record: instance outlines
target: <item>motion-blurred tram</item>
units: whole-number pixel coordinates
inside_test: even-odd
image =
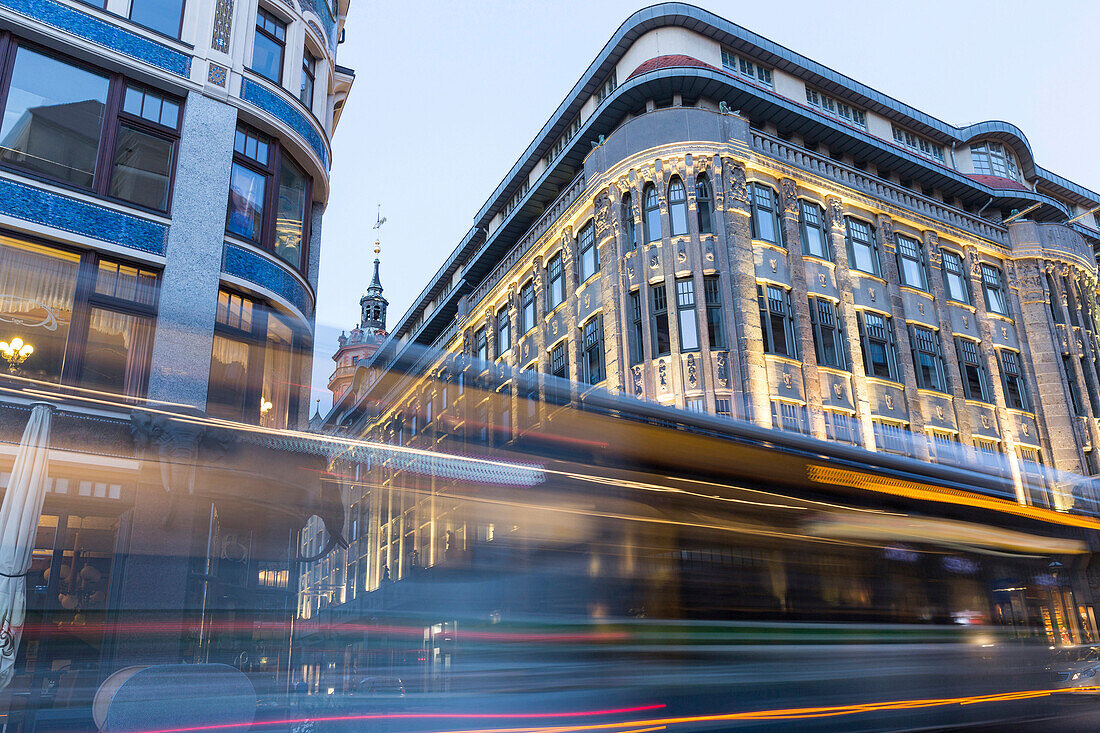
[[[348,550],[320,571],[302,569],[291,675],[296,719],[346,730],[367,719],[393,730],[561,730],[716,729],[801,725],[813,730],[898,730],[954,726],[1047,714],[1060,691],[1050,669],[1050,648],[1097,643],[1097,630],[1087,574],[1100,522],[1086,503],[1070,514],[1024,497],[1010,472],[933,464],[624,398],[535,375],[473,370],[455,358],[432,376],[391,375],[393,391],[422,394],[404,410],[345,412],[342,432],[363,437],[345,438],[326,480],[338,483],[348,501]],[[1044,474],[1046,492],[1076,479]],[[302,540],[324,546],[324,530]]]

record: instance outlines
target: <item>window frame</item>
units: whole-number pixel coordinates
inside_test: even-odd
[[[229,230],[229,201],[232,195],[232,187],[228,193],[225,223],[225,235],[250,244],[270,254],[279,262],[302,274],[308,273],[310,244],[312,237],[313,190],[314,181],[308,170],[298,162],[277,137],[270,136],[239,120],[235,129],[235,140],[238,133],[255,136],[267,142],[268,150],[268,161],[265,165],[238,151],[234,142],[232,162],[265,177],[264,208],[260,229],[260,239],[250,239]],[[282,164],[284,155],[302,171],[306,182],[305,195],[306,208],[303,218],[300,246],[300,263],[297,267],[276,252],[276,221],[278,217],[279,190],[281,183]]]
[[[927,262],[924,251],[924,245],[921,240],[898,233],[895,237],[896,256],[900,282],[902,286],[908,287],[928,292]],[[917,269],[919,277],[919,283],[910,283],[906,267],[907,262],[913,264]]]
[[[496,311],[495,316],[494,340],[495,344],[495,358],[499,359],[510,351],[512,342],[511,326],[509,314],[509,306],[506,304]]]
[[[668,206],[671,237],[684,236],[689,235],[689,226],[687,196],[687,190],[682,180],[677,174],[670,178],[666,195]],[[682,229],[677,226],[682,225]]]
[[[1010,349],[998,349],[998,360],[1001,372],[1006,404],[1008,408],[1022,411],[1030,412],[1030,396],[1027,389],[1023,368],[1023,363],[1020,353]]]
[[[698,234],[714,234],[714,220],[713,197],[708,177],[705,173],[700,173],[696,178],[695,190]]]
[[[794,323],[794,315],[790,295],[790,289],[773,283],[757,283],[758,303],[760,314],[764,353],[790,359],[798,359],[799,352]],[[777,320],[781,323],[785,349],[781,352],[777,349],[776,342]],[[781,297],[774,297],[776,293]]]
[[[831,244],[829,236],[829,229],[826,223],[824,210],[817,203],[804,199],[799,199],[799,224],[801,228],[802,250],[804,255],[815,257],[828,261],[832,260]],[[809,229],[819,232],[823,249],[820,254],[809,250]],[[807,211],[812,211],[817,218],[816,225],[807,221]]]
[[[943,250],[943,273],[945,293],[945,298],[949,301],[971,306],[972,296],[965,272],[965,259],[962,254],[949,250]],[[962,291],[963,300],[954,297],[951,286],[951,277],[956,279]],[[957,271],[953,270],[956,265]],[[954,264],[949,266],[949,262]]]
[[[183,26],[187,9],[187,0],[179,0],[179,22],[175,34],[168,34],[134,19],[133,14],[134,6],[137,0],[131,0],[129,9],[126,16],[128,20],[144,29],[152,32],[164,37],[170,38],[177,41],[181,40]],[[103,9],[106,7],[106,0],[104,0],[102,5],[96,4],[93,6]]]
[[[316,91],[316,73],[317,65],[320,59],[314,56],[307,43],[303,48],[302,79],[300,83],[300,87],[298,99],[312,115]],[[308,97],[309,101],[303,99],[307,79],[308,79],[309,93]]]
[[[578,260],[579,282],[583,284],[600,271],[599,251],[595,241],[594,223],[590,219],[581,229],[578,235]],[[590,264],[586,266],[586,259],[590,259]],[[588,271],[588,266],[592,266],[591,272]]]
[[[243,330],[221,322],[215,315],[213,333],[227,339],[247,343],[250,356],[248,368],[249,381],[245,388],[249,391],[244,404],[253,404],[262,397],[265,360],[268,341],[269,322],[277,308],[270,302],[263,298],[251,295],[241,290],[222,284],[219,288],[219,304],[222,291],[233,297],[245,299],[251,303],[251,330]],[[280,320],[291,329],[292,336],[290,349],[291,371],[295,372],[301,365],[301,358],[306,349],[306,337],[290,317],[285,317]],[[296,424],[300,403],[300,389],[290,389],[289,394],[287,416],[288,427]],[[262,416],[258,414],[253,424],[242,417],[241,422],[258,425]],[[206,411],[210,411],[208,393]]]
[[[1002,268],[987,262],[980,262],[982,286],[987,312],[1006,317],[1011,317],[1012,310],[1008,300],[1008,293]],[[996,298],[1003,310],[994,309],[991,304],[990,293],[996,293]]]
[[[708,342],[710,350],[723,350],[728,348],[727,343],[721,292],[721,279],[718,274],[703,276],[704,294],[704,303],[706,311],[706,319]]]
[[[631,365],[641,364],[644,360],[644,332],[642,322],[641,288],[635,288],[629,291],[629,311],[631,327],[628,344],[630,355]]]
[[[643,234],[647,243],[662,241],[661,221],[659,199],[656,187],[653,183],[647,183],[643,189]]]
[[[133,209],[170,217],[172,208],[182,123],[186,99],[131,78],[62,53],[6,31],[0,31],[0,116],[7,111],[15,63],[20,47],[88,73],[106,78],[108,83],[91,186],[84,186],[5,162],[0,162],[0,169],[31,179],[45,182],[73,191],[88,193]],[[165,209],[152,208],[109,194],[117,158],[117,142],[119,129],[123,122],[136,127],[142,132],[171,142],[172,159],[169,167]],[[152,93],[174,103],[178,109],[175,128],[152,122],[124,111],[125,93],[128,85]]]
[[[865,375],[872,378],[901,383],[901,378],[898,362],[896,340],[891,316],[877,312],[857,309],[857,322],[863,355],[863,363]],[[872,367],[872,345],[880,345],[885,350],[887,375],[878,374]],[[878,319],[881,323],[868,324],[868,317]],[[882,335],[877,335],[875,330],[882,328]]]
[[[277,14],[268,9],[262,5],[258,5],[253,26],[253,38],[252,53],[248,70],[271,82],[282,86],[285,72],[287,43],[287,34],[290,24]],[[267,39],[280,47],[279,62],[279,72],[278,79],[273,79],[255,68],[255,41],[257,33],[262,33]],[[280,39],[275,35],[262,26],[260,22],[261,14],[268,16],[277,27],[281,26],[284,38]]]
[[[569,379],[568,346],[568,339],[562,339],[550,346],[549,351],[550,376],[552,376],[564,379]],[[556,365],[560,357],[560,366]]]
[[[832,299],[822,296],[812,294],[808,296],[809,302],[809,310],[817,363],[821,366],[848,371],[849,363],[843,326],[838,306]],[[831,340],[837,355],[837,364],[827,363],[828,359],[824,359],[826,339]],[[823,306],[828,306],[828,314],[823,310]],[[832,319],[831,325],[825,321]]]
[[[477,361],[482,362],[481,368],[485,369],[489,360],[488,339],[487,329],[484,325],[475,329],[472,341],[473,347],[472,357]]]
[[[918,324],[910,324],[910,342],[916,383],[919,389],[935,391],[942,394],[949,394],[949,387],[947,380],[940,339],[937,331],[929,326]],[[925,374],[922,356],[927,357],[932,361],[931,369],[938,384],[930,382]]]
[[[776,190],[760,182],[751,182],[750,187],[750,212],[751,236],[753,240],[764,242],[786,249],[782,228],[779,203],[779,196]],[[774,232],[774,240],[763,238],[761,230],[761,223],[765,220],[770,222]]]
[[[517,336],[521,336],[527,334],[536,324],[538,320],[536,302],[537,297],[535,290],[534,278],[529,278],[521,287],[519,292],[520,306],[518,313],[519,327],[517,330]]]
[[[852,216],[845,216],[845,241],[849,262],[849,270],[860,272],[881,278],[882,274],[881,254],[875,227],[871,223]],[[866,270],[856,265],[856,238],[853,234],[861,226],[866,228],[867,240],[858,242],[858,247],[866,247],[870,255],[872,270]]]
[[[676,301],[678,332],[680,352],[684,353],[700,351],[701,345],[696,306],[697,302],[693,277],[676,278]],[[694,345],[685,343],[685,333],[694,333]]]
[[[625,251],[636,251],[638,246],[637,226],[632,194],[629,192],[625,192],[620,203],[624,234],[626,241]]]
[[[581,355],[580,376],[582,381],[589,385],[597,385],[606,379],[606,366],[604,362],[604,344],[602,315],[597,313],[585,321],[581,326]],[[593,370],[593,363],[598,363],[598,369]]]
[[[652,357],[654,358],[671,354],[671,340],[667,291],[664,281],[650,286],[650,291],[652,298],[651,321],[651,341]],[[662,349],[660,340],[663,335],[666,348]]]
[[[566,286],[563,254],[560,250],[549,258],[546,265],[547,285],[547,311],[552,312],[566,301]],[[555,289],[560,293],[560,299],[555,302]]]
[[[981,342],[964,336],[955,336],[955,342],[963,391],[966,399],[994,405],[994,397],[987,370],[982,357]],[[974,385],[972,380],[976,378],[979,395],[974,396]],[[968,344],[970,348],[964,347]]]

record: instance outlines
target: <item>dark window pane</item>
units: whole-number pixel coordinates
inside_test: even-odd
[[[208,395],[207,412],[212,416],[238,420],[244,419],[247,412],[246,401],[250,392],[248,388],[248,373],[251,347],[246,343],[234,340],[215,333],[213,344]],[[256,405],[254,413],[258,414],[260,405]]]
[[[18,48],[0,134],[0,160],[75,185],[88,187],[92,185],[108,88],[107,78],[24,48]]]
[[[258,30],[255,34],[255,40],[253,53],[252,68],[256,72],[277,83],[281,80],[284,46]]]
[[[146,207],[163,211],[167,209],[169,186],[171,176],[173,152],[173,143],[123,124],[119,128],[114,167],[111,180],[110,195]]]
[[[260,239],[262,222],[266,181],[265,177],[235,162],[232,168],[227,229],[231,233],[252,240]]]
[[[276,228],[275,251],[277,255],[295,267],[301,267],[302,238],[304,229],[304,219],[308,212],[307,198],[308,180],[303,170],[284,155],[281,162]]]
[[[164,34],[173,37],[179,37],[183,4],[182,0],[132,0],[130,16],[133,21]]]

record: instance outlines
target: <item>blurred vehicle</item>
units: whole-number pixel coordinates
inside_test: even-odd
[[[1074,689],[1093,694],[1100,692],[1100,646],[1083,646],[1066,648],[1056,651],[1050,668],[1057,686],[1061,688]]]
[[[405,688],[400,679],[396,677],[366,677],[357,682],[354,689],[354,694],[363,695],[387,695],[404,697],[406,693]]]

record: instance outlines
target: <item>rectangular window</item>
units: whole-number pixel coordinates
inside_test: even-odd
[[[630,292],[630,306],[631,322],[630,343],[629,343],[631,359],[631,364],[637,364],[643,361],[643,342],[642,311],[641,306],[640,291],[636,289]]]
[[[281,85],[286,36],[286,24],[265,9],[258,7],[255,27],[252,63],[252,70],[276,83]]]
[[[804,434],[808,433],[808,424],[806,408],[802,405],[778,400],[773,400],[771,404],[772,408],[773,428]]]
[[[537,319],[535,297],[535,289],[533,280],[529,280],[522,287],[520,291],[520,301],[521,305],[520,314],[520,322],[518,330],[519,334],[525,334],[535,326]]]
[[[611,73],[597,91],[596,97],[598,104],[605,100],[617,87],[616,70],[612,69]]]
[[[671,353],[668,307],[665,285],[662,283],[651,287],[651,293],[653,305],[652,328],[653,356],[662,356]]]
[[[927,285],[923,246],[922,242],[899,234],[896,238],[897,242],[897,253],[900,278],[903,285],[927,291]]]
[[[507,305],[497,310],[496,319],[496,357],[499,358],[507,354],[511,347],[511,335],[510,320]]]
[[[1030,409],[1027,390],[1025,384],[1018,352],[1001,349],[999,352],[1007,406],[1013,409],[1026,410]]]
[[[715,401],[715,411],[716,415],[726,417],[731,417],[731,400],[728,398],[717,398]]]
[[[487,332],[484,327],[477,330],[474,335],[473,355],[475,359],[484,362],[488,361],[488,349]],[[485,367],[484,363],[478,367],[484,369]]]
[[[687,398],[685,401],[685,408],[688,412],[697,413],[705,413],[705,403],[704,398],[698,397],[700,398]]]
[[[772,188],[754,182],[751,186],[752,194],[752,235],[755,239],[782,246],[782,240],[778,214],[778,195]]]
[[[308,175],[282,148],[279,143],[247,127],[239,126],[236,132],[226,220],[226,232],[257,244],[299,270],[306,267],[305,249],[309,239],[309,222],[311,214],[312,181]]]
[[[1027,488],[1033,504],[1040,506],[1048,506],[1050,502],[1046,493],[1045,480],[1045,471],[1039,451],[1033,448],[1017,447],[1023,481]]]
[[[943,393],[947,392],[945,373],[938,334],[930,328],[913,325],[911,329],[911,343],[917,384],[919,388],[933,390]]]
[[[1009,315],[1009,310],[1001,270],[991,265],[983,263],[981,268],[983,288],[985,295],[987,308],[990,312],[1002,315]]]
[[[595,244],[593,223],[590,222],[581,229],[579,237],[580,282],[584,282],[598,271],[600,266],[598,250]]]
[[[219,299],[211,361],[207,406],[207,412],[213,416],[280,429],[289,428],[297,411],[298,387],[286,375],[295,374],[298,349],[294,330],[272,309],[247,297],[222,290]]]
[[[951,252],[943,251],[943,268],[947,298],[965,304],[969,304],[969,293],[964,272],[962,256]]]
[[[903,424],[877,419],[872,420],[876,445],[879,450],[904,455],[910,455],[910,437],[907,427]]]
[[[157,211],[167,211],[177,143],[181,103],[178,99],[50,56],[23,46],[15,49],[0,134],[0,163],[31,173]],[[110,129],[115,129],[115,142],[108,154],[100,155],[99,150]]]
[[[585,383],[592,385],[602,382],[604,378],[604,369],[602,317],[598,315],[588,320],[583,326],[582,333],[581,377]]]
[[[565,284],[562,254],[559,252],[550,259],[547,268],[547,280],[548,284],[547,297],[547,302],[548,310],[552,310],[565,301]]]
[[[964,392],[967,399],[985,402],[992,402],[986,371],[981,359],[978,342],[962,337],[956,337],[956,345],[962,377]]]
[[[796,358],[797,353],[794,335],[793,316],[789,300],[789,293],[783,288],[772,285],[758,285],[758,297],[765,352],[790,358]]]
[[[960,459],[960,445],[957,434],[939,430],[929,430],[931,454],[938,463],[958,463]]]
[[[173,38],[179,38],[184,4],[183,0],[132,0],[130,10],[130,19],[136,23]]]
[[[806,86],[806,102],[823,112],[862,128],[866,128],[866,115],[865,111]]]
[[[1080,416],[1085,416],[1085,413],[1075,372],[1071,358],[1067,355],[1062,355],[1062,364],[1067,386],[1070,394],[1071,404],[1074,410],[1074,414]]]
[[[1014,155],[1010,149],[999,143],[988,142],[971,146],[971,156],[975,173],[996,176],[1019,181],[1021,177]]]
[[[676,280],[678,320],[680,343],[681,351],[693,351],[699,349],[699,338],[695,305],[694,283],[690,277]]]
[[[853,414],[830,410],[824,410],[826,434],[827,439],[855,445],[859,445],[857,421]]]
[[[895,125],[892,128],[892,135],[895,142],[899,143],[924,156],[941,162],[945,162],[944,147],[927,139],[917,135]]]
[[[816,357],[819,365],[841,369],[847,369],[846,351],[844,347],[843,333],[839,321],[835,304],[830,300],[812,295],[809,299],[809,310],[812,323]]]
[[[315,82],[317,59],[312,55],[308,49],[304,49],[303,56],[302,76],[299,97],[300,100],[306,108],[312,110],[314,97]]]
[[[818,205],[800,199],[799,203],[802,232],[803,253],[826,259],[830,259],[828,236],[823,212]]]
[[[857,314],[863,353],[863,357],[865,373],[869,376],[895,381],[900,381],[897,369],[896,346],[890,317],[860,310]]]
[[[873,227],[869,224],[860,220],[846,217],[846,241],[850,268],[856,270],[875,275],[880,275],[881,271],[879,260],[877,243]]]
[[[551,349],[551,376],[558,377],[564,379],[568,379],[569,375],[568,359],[567,354],[567,340],[562,340]]]
[[[986,468],[999,472],[1003,472],[1007,468],[1001,453],[999,441],[978,437],[974,437],[973,441],[975,449],[975,456],[979,464]]]
[[[707,327],[710,349],[722,349],[726,348],[720,286],[719,276],[704,276],[704,290],[706,310]]]
[[[1100,398],[1098,396],[1094,381],[1091,377],[1090,371],[1086,357],[1081,357],[1079,361],[1081,372],[1083,376],[1089,401],[1093,416],[1100,416]]]
[[[723,68],[728,71],[769,87],[773,87],[773,75],[771,69],[756,62],[751,61],[736,54],[724,46],[721,51]]]

